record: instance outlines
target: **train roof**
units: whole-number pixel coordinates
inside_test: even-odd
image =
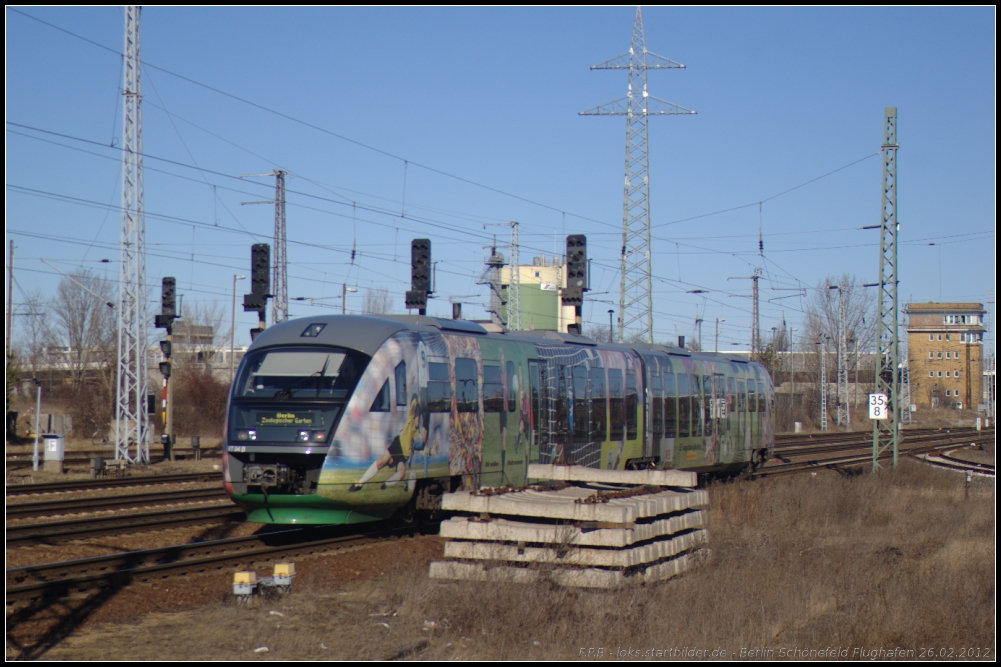
[[[594,339],[584,336],[548,330],[534,330],[507,332],[499,332],[475,322],[418,315],[323,315],[299,318],[271,326],[258,335],[248,350],[277,345],[334,345],[356,350],[371,356],[393,334],[406,330],[460,333],[484,336],[502,336],[508,339],[526,342],[591,346],[600,345]],[[650,352],[691,357],[710,357],[738,363],[753,363],[736,354],[692,352],[683,348],[666,345],[645,343],[608,344],[601,343],[603,349],[633,350],[642,354]],[[314,325],[322,325],[319,330],[315,330]]]

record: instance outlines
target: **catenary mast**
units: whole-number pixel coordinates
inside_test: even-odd
[[[647,86],[647,69],[684,69],[684,65],[646,51],[641,8],[637,6],[629,52],[596,65],[590,69],[628,70],[628,89],[626,97],[580,113],[580,115],[613,116],[626,116],[625,172],[619,320],[619,341],[636,336],[653,343],[653,332],[651,246],[649,184],[648,117],[652,115],[671,115],[692,114],[696,112],[648,95]]]
[[[144,198],[140,55],[140,6],[127,6],[125,12],[123,95],[122,197],[118,320],[118,360],[116,376],[115,459],[140,463],[149,462],[147,398],[147,362]],[[129,445],[135,445],[134,456],[129,453]]]

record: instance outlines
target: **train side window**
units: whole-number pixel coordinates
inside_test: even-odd
[[[735,379],[732,377],[727,377],[726,381],[727,393],[726,391],[727,411],[728,414],[733,412],[735,408],[735,403],[736,399],[735,394]]]
[[[429,373],[428,382],[428,412],[450,412],[452,395],[447,364],[430,362],[428,366]]]
[[[484,412],[504,412],[504,388],[502,382],[500,366],[487,365],[483,364],[483,396]]]
[[[456,391],[457,407],[458,412],[478,412],[478,384],[476,363],[475,359],[463,358],[456,358],[455,363]]]
[[[768,399],[767,392],[767,388],[763,382],[759,382],[760,390],[758,393],[758,412],[766,412],[766,406]]]
[[[698,437],[703,436],[703,418],[704,406],[702,392],[702,383],[699,375],[690,375],[689,378],[692,400],[692,413],[691,417],[692,425],[692,435]]]
[[[513,361],[506,361],[507,383],[507,410],[514,413],[517,409],[518,397],[516,387],[517,383],[515,365]]]
[[[747,402],[746,385],[744,380],[737,380],[738,404],[737,410],[740,412],[746,412],[747,408]]]
[[[636,376],[635,371],[626,371],[626,380],[626,439],[632,440],[637,438],[638,410],[638,398]]]
[[[658,370],[655,369],[650,372],[650,381],[652,408],[652,432],[653,438],[657,441],[664,436],[664,396],[661,376]]]
[[[611,425],[610,434],[610,440],[624,440],[625,412],[622,369],[608,369],[608,379],[610,403],[610,414],[609,416]]]
[[[396,392],[396,406],[407,406],[406,366],[405,362],[401,361],[396,367],[395,372]]]
[[[754,412],[757,410],[756,387],[755,379],[747,379],[747,406],[748,412]]]
[[[388,378],[375,398],[369,412],[388,412],[390,409],[390,388],[389,381]]]
[[[592,430],[597,440],[604,441],[607,435],[606,418],[606,390],[605,372],[603,368],[590,368],[588,379],[592,403],[591,410]]]
[[[675,377],[673,373],[665,373],[663,377],[664,409],[664,425],[665,437],[672,438],[676,437],[678,420],[677,399],[677,392],[675,382]]]

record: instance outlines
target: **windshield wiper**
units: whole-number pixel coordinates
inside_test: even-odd
[[[291,386],[277,391],[274,396],[275,399],[286,399],[291,398],[293,390],[302,384],[311,379],[318,376],[323,377],[329,362],[330,356],[328,355],[324,362],[323,366],[317,371],[308,376],[302,378]],[[316,396],[319,397],[320,387],[317,387],[316,392]]]

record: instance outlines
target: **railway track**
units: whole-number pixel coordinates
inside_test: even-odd
[[[791,457],[841,451],[848,451],[871,445],[871,433],[857,433],[853,434],[834,434],[841,437],[833,437],[807,442],[800,440],[788,440],[783,444],[776,444],[774,451],[774,456],[779,459],[788,461]],[[963,437],[972,438],[977,436],[978,432],[974,429],[952,429],[946,430],[929,429],[918,431],[905,431],[903,436],[905,441],[911,443],[932,441],[946,437]]]
[[[176,491],[144,493],[65,500],[42,501],[8,504],[6,508],[7,518],[14,519],[73,514],[139,507],[146,507],[158,505],[222,500],[227,497],[221,486],[217,488],[191,489]]]
[[[7,485],[6,490],[6,497],[25,495],[63,492],[118,487],[155,485],[205,481],[222,482],[222,474],[218,472],[208,472],[204,473],[186,473],[166,475],[141,475],[121,477],[113,477],[90,480],[82,480],[48,483],[29,483],[18,485]]]
[[[119,587],[161,579],[176,575],[216,571],[233,566],[247,567],[254,563],[279,558],[300,558],[306,555],[330,551],[344,551],[417,534],[414,528],[394,529],[383,526],[363,533],[329,535],[340,531],[299,528],[243,537],[231,538],[95,557],[7,569],[6,599],[9,610],[12,605],[30,603],[47,598],[62,597],[107,587]]]
[[[6,527],[6,548],[43,544],[55,544],[104,535],[120,535],[186,526],[238,522],[246,518],[245,511],[231,504],[204,507],[184,507],[148,512],[25,524]]]
[[[795,449],[799,455],[812,455],[840,450],[847,453],[843,455],[827,458],[813,458],[803,461],[787,461],[777,464],[769,464],[751,475],[756,478],[801,472],[850,467],[863,465],[872,461],[871,439],[868,444],[860,441],[858,445],[847,443],[837,445],[827,444],[814,447],[800,447]],[[986,444],[994,441],[994,430],[978,432],[971,429],[943,435],[939,432],[916,435],[906,434],[900,448],[900,454],[916,457],[920,455],[945,450],[954,450],[971,443]],[[879,460],[888,460],[892,458],[892,452],[885,451],[879,456]],[[785,448],[786,453],[795,448]],[[850,454],[854,450],[859,454]],[[775,455],[780,457],[779,450]]]
[[[947,451],[934,453],[934,458],[928,455],[918,456],[922,461],[929,464],[953,470],[962,471],[988,476],[995,477],[995,466],[990,464],[968,461],[950,455],[958,449],[952,449]]]
[[[100,457],[108,461],[112,460],[114,452],[108,448],[101,449],[77,450],[69,450],[65,451],[64,463],[90,463],[92,458]],[[8,453],[5,458],[8,465],[13,464],[32,463],[33,451],[28,452]],[[216,457],[221,456],[221,447],[200,448],[200,454],[202,458]],[[194,453],[191,448],[174,448],[175,457],[188,458],[193,457]],[[157,460],[164,460],[164,455],[163,451],[151,450],[150,456]],[[38,453],[41,461],[42,453]]]

